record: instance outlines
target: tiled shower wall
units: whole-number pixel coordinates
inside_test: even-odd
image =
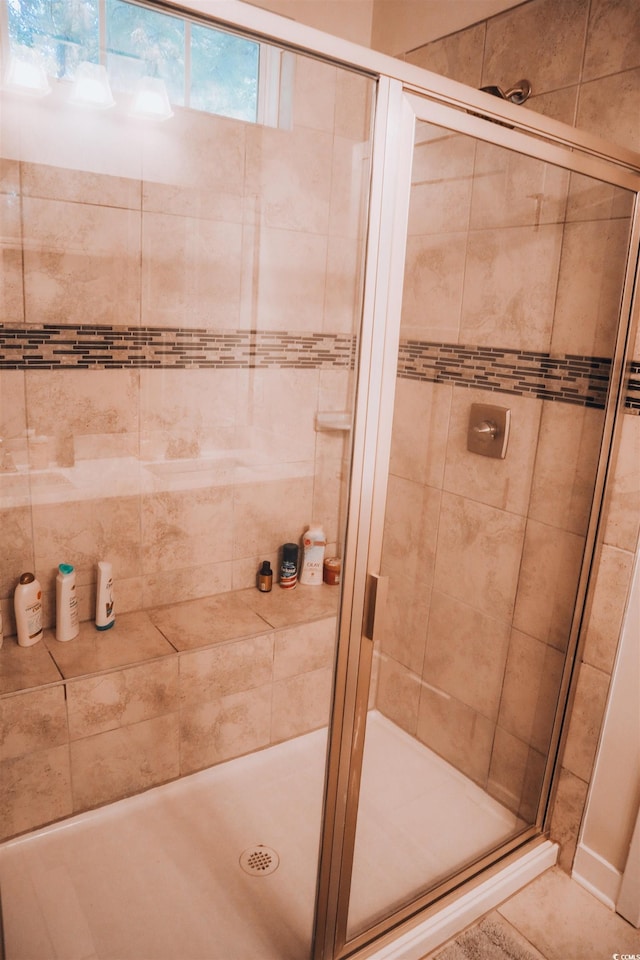
[[[589,478],[576,470],[599,427],[599,410],[529,397],[501,397],[500,393],[400,378],[397,391],[398,400],[391,483],[400,512],[388,534],[390,571],[402,576],[414,613],[398,604],[396,616],[417,618],[405,630],[426,622],[426,610],[415,598],[434,584],[435,614],[426,649],[405,640],[404,649],[391,651],[380,672],[380,699],[387,707],[400,691],[406,707],[394,710],[397,721],[426,738],[449,728],[452,736],[433,745],[508,802],[510,793],[522,797],[527,814],[527,778],[536,773],[536,755],[547,733],[536,727],[539,705],[546,711],[561,653],[558,629],[568,616],[567,600],[552,610],[562,586],[559,568],[546,566],[546,553],[562,543],[567,559],[563,571],[575,565],[584,518],[584,487]],[[640,99],[640,9],[632,0],[532,0],[517,8],[407,54],[405,59],[475,87],[494,83],[506,88],[524,76],[532,82],[533,95],[525,106],[640,151],[637,105]],[[631,378],[607,500],[576,690],[553,817],[552,836],[561,842],[561,865],[571,866],[596,750],[629,584],[640,524],[640,419],[637,415],[637,385],[640,356],[640,337],[632,353]],[[405,337],[440,344],[450,341],[510,348],[523,346],[510,339],[517,326],[491,331],[482,325],[496,303],[510,308],[502,314],[530,326],[538,349],[546,350],[544,319],[554,307],[555,289],[536,288],[525,304],[514,296],[514,267],[507,244],[500,241],[500,219],[514,212],[492,207],[489,178],[485,178],[484,226],[493,230],[476,246],[476,267],[482,263],[482,244],[489,238],[501,268],[488,284],[455,288],[441,278],[461,270],[462,254],[453,239],[409,237],[409,268],[405,296]],[[601,272],[598,243],[620,243],[618,212],[601,204],[603,194],[574,177],[572,189],[581,198],[582,213],[569,214],[558,295],[553,350],[594,356],[601,352],[592,320],[613,289]],[[480,458],[465,459],[463,426],[469,403],[476,399],[510,406],[520,424],[523,446],[509,455],[521,463],[513,475],[505,460],[504,483],[494,484]],[[460,137],[452,146],[457,160],[439,189],[449,195],[448,205],[435,208],[452,219],[440,222],[443,233],[462,204],[467,143]],[[416,331],[413,305],[426,295],[418,265],[421,258],[437,265],[427,280],[430,314],[439,317],[440,330]],[[506,594],[517,613],[512,636],[498,629],[494,598],[504,605]],[[438,553],[423,532],[433,528],[440,510],[448,517],[450,533]],[[466,628],[458,644],[445,655],[443,635],[454,611]],[[558,255],[553,244],[553,217],[540,210],[539,231],[547,233],[548,267]],[[416,423],[421,412],[425,426],[421,444],[409,446],[403,414]],[[416,679],[422,676],[421,655],[437,693],[427,690],[420,713]],[[486,582],[486,553],[499,556],[500,583]],[[516,595],[514,580],[522,546],[525,593]],[[488,147],[480,148],[491,171],[500,176]],[[531,267],[531,283],[545,268],[538,257]],[[462,545],[471,562],[461,563],[452,550]],[[558,184],[545,182],[544,193],[554,198]],[[529,496],[532,510],[526,523],[521,509]],[[521,223],[516,227],[523,239],[534,227]],[[433,723],[444,711],[451,725]],[[518,171],[503,170],[505,184]],[[503,679],[505,684],[500,708],[497,699]],[[544,192],[531,181],[529,193]],[[513,556],[504,545],[519,545]]]
[[[311,519],[323,521],[331,545],[339,541],[345,482],[345,433],[316,431],[316,412],[349,409],[353,387],[352,340],[358,319],[364,212],[372,81],[305,58],[295,57],[290,126],[273,129],[179,108],[162,126],[131,121],[122,96],[111,112],[84,112],[67,104],[68,84],[57,82],[51,95],[39,102],[3,94],[0,197],[3,219],[0,355],[0,490],[4,547],[0,559],[0,591],[7,635],[13,627],[11,596],[20,572],[33,569],[44,587],[46,622],[53,622],[53,576],[59,561],[76,565],[82,620],[92,617],[96,560],[112,560],[119,611],[135,610],[251,586],[262,558],[276,564],[281,543],[298,539]]]

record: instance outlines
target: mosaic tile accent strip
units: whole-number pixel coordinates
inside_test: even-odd
[[[0,330],[0,370],[48,369],[197,368],[352,368],[355,360],[355,344],[353,336],[341,334],[240,331],[215,331],[204,329],[165,328],[98,325],[45,325],[41,327],[26,325],[12,327],[1,325]]]
[[[626,411],[640,416],[640,361],[633,361],[630,365],[630,369],[627,387],[627,392],[625,402]]]
[[[0,325],[0,370],[164,368],[229,368],[354,369],[356,340],[349,334],[242,331],[103,325],[51,325]],[[608,386],[610,359],[575,355],[553,356],[547,353],[402,339],[399,350],[398,377],[433,382],[449,382],[462,387],[480,387],[487,390],[603,408]],[[625,405],[628,412],[640,415],[640,362],[632,362]]]
[[[577,404],[589,407],[604,408],[609,378],[610,359],[575,355],[552,356],[548,353],[523,351],[490,347],[435,343],[413,340],[403,340],[400,345],[398,375],[403,378],[435,382],[449,382],[462,387],[475,387],[497,392]]]

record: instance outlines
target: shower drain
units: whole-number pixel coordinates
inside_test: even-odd
[[[266,876],[273,873],[278,868],[280,860],[276,851],[266,846],[259,844],[246,850],[241,854],[239,862],[243,870],[250,875],[255,876]]]

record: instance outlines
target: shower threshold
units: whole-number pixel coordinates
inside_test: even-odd
[[[239,758],[10,841],[0,846],[0,879],[6,960],[114,960],[306,960],[310,953],[325,762],[327,730],[319,730],[245,757]],[[514,817],[467,779],[374,710],[369,717],[363,784],[363,798],[356,844],[351,922],[359,928],[397,899],[439,873],[458,856],[452,836],[440,850],[427,839],[444,830],[443,811],[450,809],[460,834],[460,816],[465,816],[465,843],[469,844],[476,829],[478,850],[514,827]],[[271,865],[277,850],[277,869],[244,870],[240,859],[248,852],[252,865]]]

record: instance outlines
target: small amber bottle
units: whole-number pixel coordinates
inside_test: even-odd
[[[269,560],[264,560],[257,576],[257,587],[260,592],[270,592],[272,589],[273,576]]]

